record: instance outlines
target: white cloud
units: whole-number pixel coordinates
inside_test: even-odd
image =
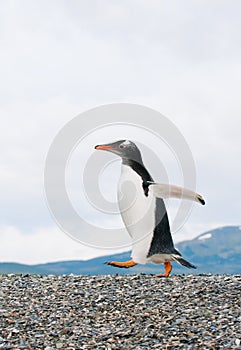
[[[0,230],[1,243],[0,248],[0,262],[19,262],[29,264],[43,263],[50,262],[68,260],[86,260],[98,256],[102,256],[123,251],[123,249],[109,250],[92,248],[79,243],[69,237],[56,227],[40,228],[32,232],[27,234],[14,227],[9,226],[7,227],[1,227]]]

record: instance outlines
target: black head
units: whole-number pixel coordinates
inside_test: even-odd
[[[138,148],[132,141],[126,140],[122,140],[111,143],[102,145],[98,145],[94,148],[98,150],[103,150],[111,152],[121,157],[124,163],[133,160],[137,162],[142,164],[142,161],[141,154]]]

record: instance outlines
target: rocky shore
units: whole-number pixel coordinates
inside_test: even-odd
[[[161,279],[151,275],[105,276],[47,275],[1,275],[0,280],[0,349],[43,349],[47,350],[62,349],[135,349],[139,350],[160,349],[241,349],[241,275],[173,275],[167,279]]]

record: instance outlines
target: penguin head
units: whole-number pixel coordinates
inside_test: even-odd
[[[111,152],[119,156],[124,160],[133,160],[142,163],[141,154],[137,146],[132,141],[126,140],[121,140],[112,143],[100,145],[95,146],[95,149],[99,150],[103,150]]]

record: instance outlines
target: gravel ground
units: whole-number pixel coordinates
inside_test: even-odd
[[[241,275],[183,275],[172,276],[167,279],[159,279],[152,275],[106,276],[80,276],[2,275],[0,279],[0,349],[43,349],[47,350],[58,349],[143,349],[241,349],[241,313],[240,306]]]

